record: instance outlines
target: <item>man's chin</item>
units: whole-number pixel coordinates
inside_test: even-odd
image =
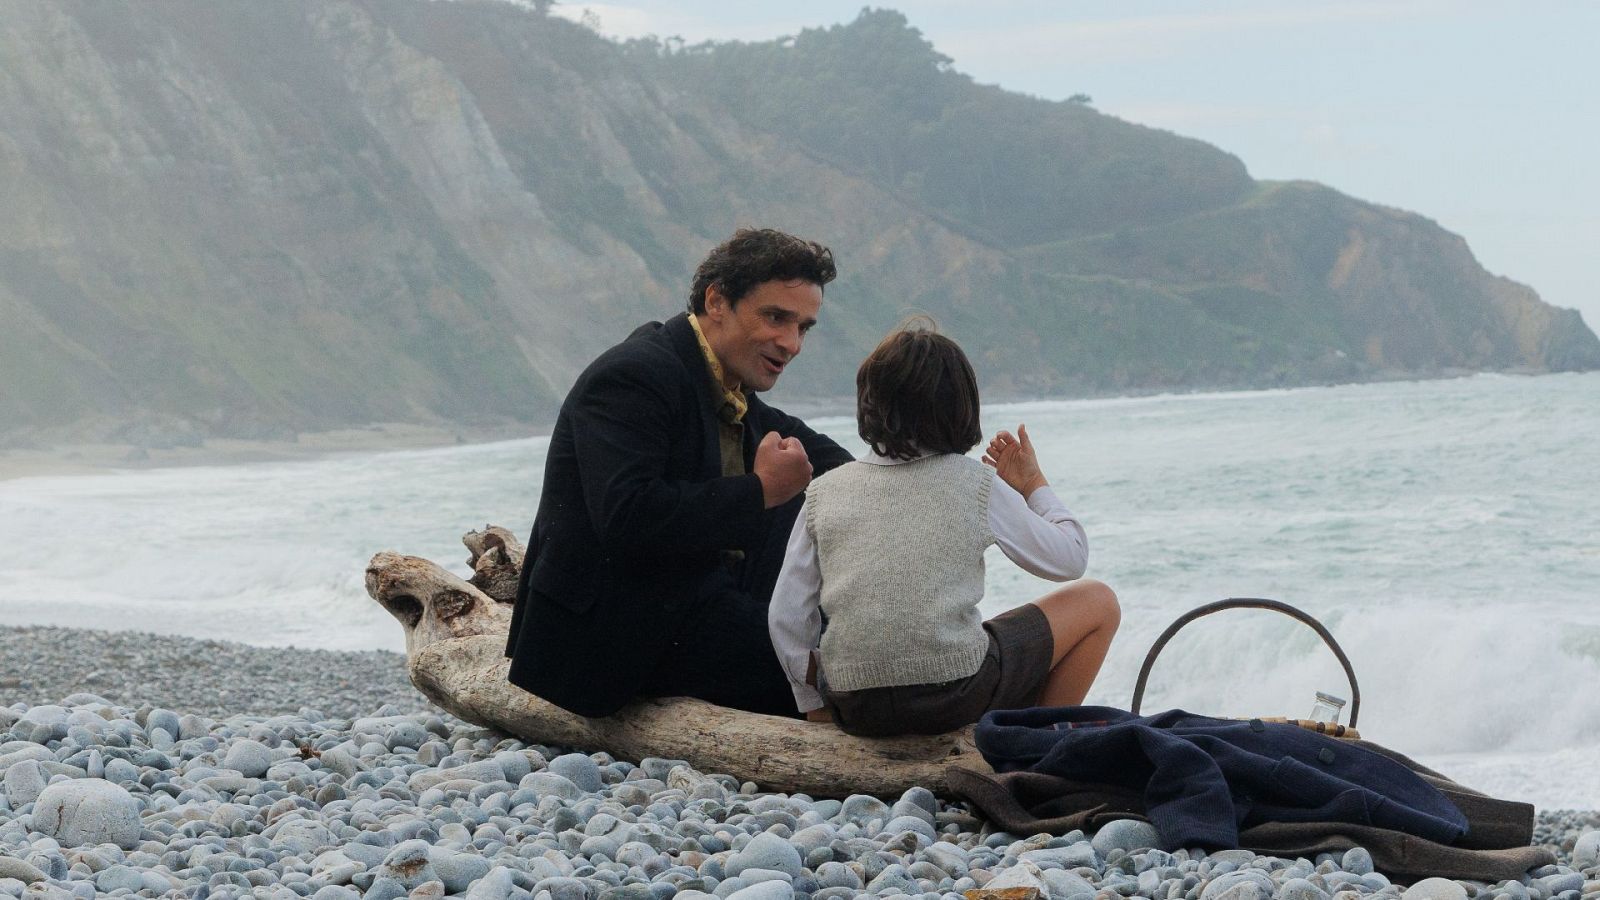
[[[772,367],[762,362],[758,362],[739,372],[741,385],[743,390],[753,392],[764,392],[772,389],[787,366],[774,373]]]
[[[774,373],[764,366],[757,371],[748,373],[742,379],[743,390],[754,392],[764,392],[772,389],[778,380],[781,373]]]

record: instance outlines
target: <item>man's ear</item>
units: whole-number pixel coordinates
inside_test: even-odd
[[[707,286],[704,299],[705,316],[715,322],[720,323],[723,317],[731,311],[730,307],[718,284],[714,283]]]

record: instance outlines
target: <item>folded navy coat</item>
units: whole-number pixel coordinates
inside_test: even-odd
[[[1384,755],[1292,725],[1211,718],[1174,710],[1143,717],[1111,707],[1064,707],[990,712],[976,725],[976,746],[996,772],[1032,771],[1082,782],[1118,785],[1142,792],[1147,814],[1168,849],[1236,847],[1239,829],[1269,822],[1340,822],[1395,830],[1443,844],[1455,843],[1467,831],[1467,819],[1443,794],[1410,769]]]

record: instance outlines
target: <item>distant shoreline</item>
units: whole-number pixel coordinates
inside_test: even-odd
[[[195,466],[207,466],[302,461],[344,454],[426,449],[534,437],[549,433],[548,426],[481,428],[433,426],[402,423],[382,423],[377,425],[298,434],[294,440],[207,439],[199,445],[164,448],[143,448],[125,443],[69,442],[46,448],[15,448],[0,450],[0,482],[29,477],[104,474],[119,471]]]
[[[507,423],[495,426],[435,425],[393,422],[298,434],[292,439],[208,438],[198,445],[152,448],[115,442],[63,441],[52,446],[0,448],[0,483],[21,478],[101,474],[162,468],[303,461],[345,454],[414,450],[487,443],[548,435],[554,424]],[[1516,377],[1574,374],[1527,371],[1449,372],[1431,376],[1406,373],[1354,382],[1242,387],[1199,387],[1191,389],[1153,389],[1063,397],[1011,396],[987,400],[985,406],[1051,402],[1064,402],[1259,393],[1269,391],[1318,389],[1404,381],[1425,382],[1485,376]],[[804,419],[853,416],[854,397],[805,398],[778,397],[774,404]]]

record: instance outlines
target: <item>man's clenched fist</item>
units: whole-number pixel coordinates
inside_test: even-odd
[[[773,508],[786,502],[804,490],[810,482],[813,469],[803,445],[798,438],[780,436],[777,432],[768,432],[757,447],[754,462],[754,472],[762,483],[765,508]]]

